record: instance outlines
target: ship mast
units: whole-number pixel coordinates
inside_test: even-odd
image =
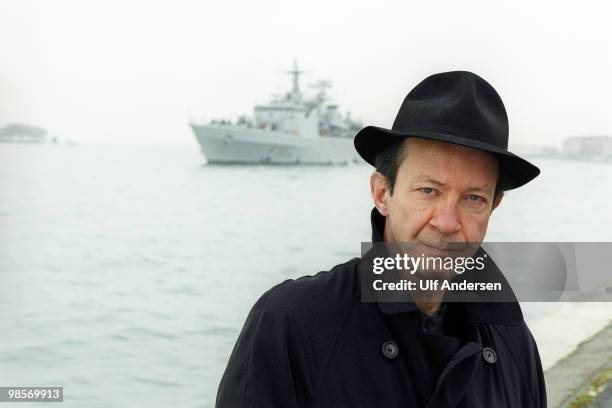
[[[293,69],[285,72],[286,73],[292,75],[293,88],[291,92],[292,98],[293,100],[298,101],[301,99],[301,95],[299,87],[299,75],[306,71],[299,70],[298,67],[297,59],[294,59]]]

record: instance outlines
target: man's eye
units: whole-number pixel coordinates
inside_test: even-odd
[[[469,195],[468,196],[468,200],[473,203],[485,202],[484,201],[484,199],[480,196],[473,194]]]
[[[426,187],[422,187],[424,188],[420,188],[421,192],[422,192],[427,195],[430,195],[434,193],[434,189],[432,188]]]

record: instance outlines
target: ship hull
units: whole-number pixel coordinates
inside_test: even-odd
[[[359,160],[351,138],[327,137],[308,138],[286,133],[242,127],[190,124],[204,155],[209,163],[240,164],[346,164]]]

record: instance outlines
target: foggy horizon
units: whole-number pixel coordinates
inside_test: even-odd
[[[301,77],[301,89],[319,79],[332,81],[330,93],[338,103],[340,110],[367,125],[390,127],[406,93],[429,74],[452,70],[470,70],[493,84],[505,103],[510,122],[510,145],[560,145],[564,137],[612,134],[610,92],[612,88],[608,73],[612,67],[608,40],[612,35],[607,19],[610,6],[603,2],[593,2],[588,9],[573,1],[490,6],[483,1],[456,4],[448,2],[434,4],[389,2],[372,6],[365,3],[317,3],[307,8],[303,3],[267,1],[257,4],[242,2],[208,4],[192,1],[154,3],[117,1],[82,3],[73,1],[41,2],[2,1],[0,20],[0,49],[5,59],[0,67],[0,125],[15,122],[44,127],[63,142],[69,140],[81,144],[197,146],[188,125],[189,119],[235,118],[241,114],[252,115],[253,106],[291,88],[290,79],[285,73],[296,59],[307,73]]]

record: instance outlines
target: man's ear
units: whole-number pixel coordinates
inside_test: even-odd
[[[501,192],[495,196],[493,203],[492,209],[491,211],[495,210],[498,207],[501,202],[505,193]]]
[[[381,215],[386,216],[388,215],[388,202],[390,193],[386,177],[382,173],[375,171],[370,178],[370,182],[371,192],[374,203],[375,206]]]

